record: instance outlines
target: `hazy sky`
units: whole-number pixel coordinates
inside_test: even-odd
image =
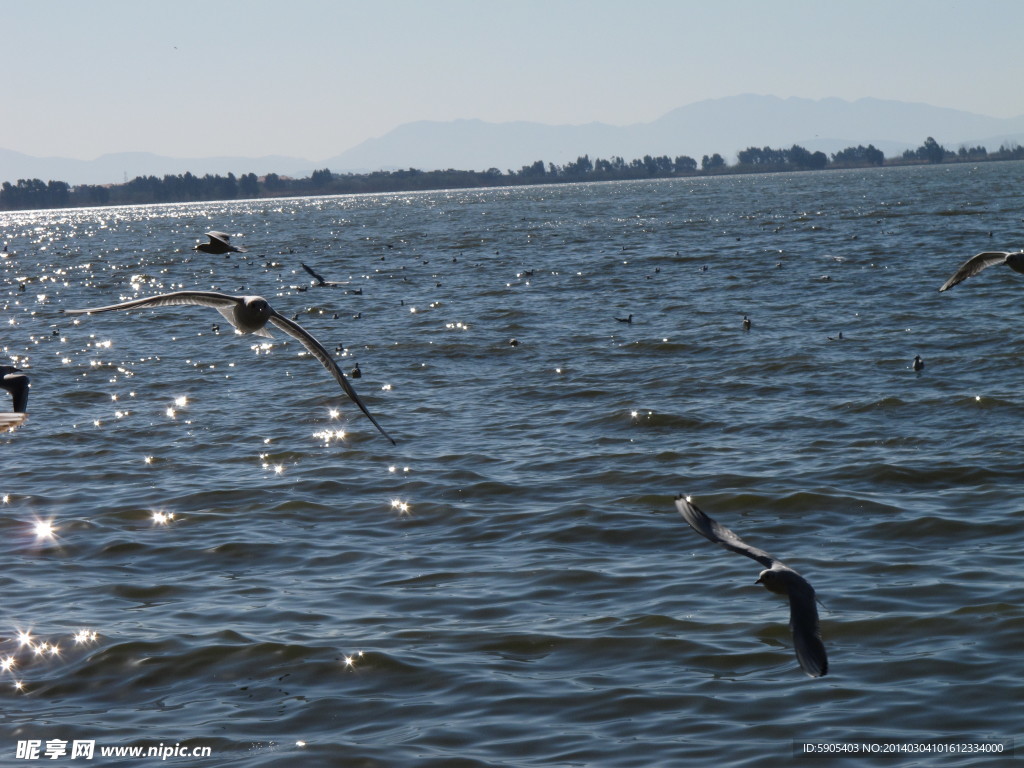
[[[285,155],[322,160],[409,121],[478,118],[492,122],[522,120],[557,124],[599,122],[620,125],[650,121],[677,107],[705,99],[751,93],[812,98],[880,98],[929,103],[1000,117],[1024,115],[1023,1],[1007,0],[0,0],[4,58],[0,78],[0,147],[33,155],[92,159],[107,152],[148,151],[176,157]]]

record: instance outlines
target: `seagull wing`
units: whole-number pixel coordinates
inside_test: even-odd
[[[326,285],[326,280],[322,276],[310,267],[305,264],[306,263],[301,263],[302,268],[315,279],[317,280],[320,285]]]
[[[700,509],[687,497],[681,495],[676,497],[675,502],[677,509],[689,525],[708,540],[719,544],[731,551],[750,557],[767,568],[771,568],[777,561],[770,555],[762,550],[747,544],[736,534],[707,515]]]
[[[13,409],[14,413],[24,413],[27,409],[27,402],[29,391],[30,379],[24,372],[17,368],[9,366],[0,366],[0,387],[8,392],[12,396]]]
[[[0,413],[0,433],[8,431],[12,431],[25,422],[28,417],[26,413]]]
[[[793,635],[794,647],[799,663],[806,674],[813,677],[823,676],[827,673],[828,663],[826,651],[820,635],[817,607],[813,587],[798,573],[786,568],[786,578],[790,607],[790,625]]]
[[[299,341],[332,375],[349,397],[369,419],[385,438],[389,440],[392,444],[396,444],[394,440],[380,425],[364,404],[326,349],[300,325],[275,311],[269,320],[286,333]]]
[[[1005,262],[1009,253],[997,251],[995,252],[983,252],[976,255],[967,261],[939,288],[939,292],[943,292],[980,272],[990,266]]]
[[[195,291],[181,291],[146,297],[118,304],[84,309],[62,309],[63,313],[70,315],[94,313],[128,309],[177,305],[192,305],[207,306],[217,309],[223,317],[237,327],[234,317],[234,309],[243,302],[243,298],[215,292]],[[272,337],[264,328],[254,332],[260,336]]]
[[[217,231],[211,231],[206,233],[205,233],[210,239],[211,243],[219,243],[230,251],[239,252],[246,252],[246,249],[242,247],[232,245],[230,242],[230,235],[226,233]]]
[[[314,270],[310,267],[303,263],[301,265],[305,271],[311,275],[317,282],[321,286],[330,286],[347,285],[351,281],[340,281],[328,280]]]
[[[204,307],[213,307],[230,320],[231,319],[223,310],[233,310],[237,305],[242,303],[242,297],[211,291],[176,291],[172,293],[162,293],[155,296],[146,296],[140,299],[134,299],[117,304],[110,304],[104,307],[90,307],[86,309],[64,309],[60,311],[67,315],[82,315],[100,312],[112,312],[119,309],[137,309],[141,307],[164,307],[187,304],[192,304]]]

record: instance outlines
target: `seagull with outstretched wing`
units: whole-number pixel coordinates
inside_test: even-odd
[[[243,253],[247,250],[243,247],[235,246],[230,243],[230,235],[226,233],[217,231],[211,231],[206,233],[210,241],[206,243],[200,243],[194,246],[193,250],[218,255],[233,252],[238,252]]]
[[[1004,251],[981,252],[968,260],[939,288],[939,292],[943,292],[971,277],[976,275],[988,267],[999,264],[1004,264],[1019,273],[1024,273],[1024,251],[1008,252]]]
[[[770,591],[788,597],[790,608],[790,623],[797,658],[803,671],[812,678],[827,675],[828,665],[827,655],[820,634],[815,592],[811,584],[798,573],[764,551],[746,543],[732,531],[711,518],[695,505],[690,498],[680,495],[675,498],[676,507],[688,524],[701,535],[731,551],[747,556],[765,567],[756,581]]]
[[[233,325],[237,332],[273,338],[265,326],[269,322],[300,342],[332,375],[349,397],[371,421],[381,434],[394,444],[396,443],[380,425],[364,404],[334,360],[322,344],[297,323],[275,311],[262,296],[238,296],[206,291],[180,291],[142,298],[108,306],[75,310],[62,310],[67,314],[71,315],[177,305],[200,305],[214,308]]]

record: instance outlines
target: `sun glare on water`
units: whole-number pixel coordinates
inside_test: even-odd
[[[36,520],[33,526],[33,530],[36,536],[37,540],[53,540],[56,535],[56,529],[51,520]]]

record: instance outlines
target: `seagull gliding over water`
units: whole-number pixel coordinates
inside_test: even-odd
[[[300,325],[275,311],[262,296],[238,296],[206,291],[179,291],[129,301],[109,306],[76,310],[61,310],[69,315],[93,313],[149,307],[157,307],[175,305],[197,305],[213,307],[232,324],[240,334],[250,333],[264,337],[273,338],[265,326],[269,321],[286,333],[296,339],[328,370],[350,398],[391,443],[396,443],[379,424],[361,400],[326,349]]]
[[[964,263],[951,278],[950,278],[939,288],[939,292],[944,292],[968,278],[973,276],[990,266],[998,264],[1004,264],[1019,273],[1024,273],[1024,251],[1009,252],[1001,251],[979,253]]]
[[[790,604],[790,622],[797,658],[804,672],[813,678],[827,675],[828,664],[826,651],[820,636],[815,594],[813,587],[798,573],[762,550],[747,544],[737,535],[705,514],[689,498],[680,495],[675,498],[676,507],[688,524],[704,537],[732,551],[754,559],[767,569],[761,572],[757,582],[773,593],[787,596]]]
[[[247,252],[245,248],[232,245],[230,242],[230,235],[219,231],[211,231],[206,233],[210,242],[194,245],[193,250],[219,255],[231,252],[237,252],[242,253]]]

